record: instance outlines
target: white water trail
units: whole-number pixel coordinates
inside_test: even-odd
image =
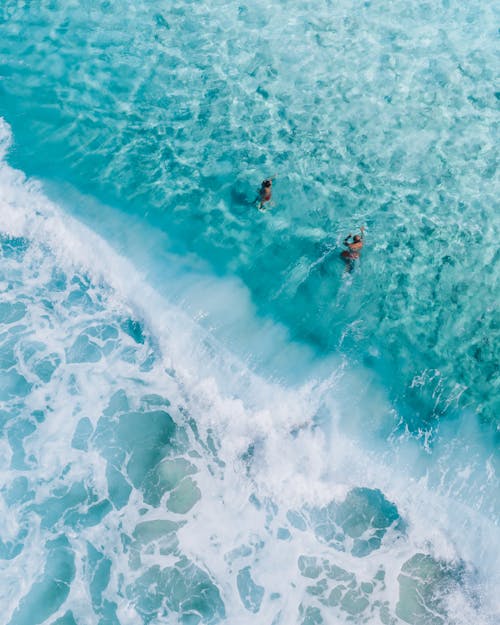
[[[2,162],[0,175],[1,233],[13,237],[23,237],[31,242],[28,291],[34,289],[30,306],[39,337],[43,334],[42,314],[37,313],[35,264],[39,261],[41,274],[59,269],[69,276],[84,274],[90,278],[91,288],[105,304],[103,319],[129,313],[142,320],[157,347],[158,361],[149,373],[139,373],[137,366],[112,360],[113,369],[110,373],[106,361],[79,367],[79,395],[70,390],[70,375],[62,375],[68,387],[51,389],[50,402],[56,418],[40,427],[40,435],[26,444],[26,452],[38,457],[39,501],[50,494],[50,484],[75,454],[68,447],[76,424],[67,416],[68,408],[91,415],[94,426],[117,386],[127,385],[132,397],[142,385],[149,393],[168,394],[179,423],[187,411],[195,420],[204,441],[213,436],[216,452],[199,461],[197,483],[203,496],[178,534],[182,551],[217,580],[231,624],[271,622],[281,608],[281,623],[293,623],[311,580],[298,573],[297,563],[302,555],[330,559],[355,574],[358,581],[373,579],[381,565],[386,573],[386,587],[375,592],[388,602],[393,615],[399,596],[398,578],[402,565],[415,553],[422,552],[451,563],[463,560],[477,573],[482,604],[474,610],[466,594],[450,594],[450,622],[466,625],[472,612],[476,623],[492,624],[500,609],[496,593],[499,577],[498,528],[494,519],[483,514],[481,501],[456,501],[457,485],[435,482],[443,473],[441,462],[450,462],[449,470],[467,469],[467,455],[454,459],[445,445],[430,462],[416,440],[404,439],[383,450],[385,438],[379,439],[391,408],[383,389],[378,389],[366,370],[347,371],[338,363],[328,375],[292,388],[262,379],[185,314],[152,289],[129,261],[116,254],[104,240],[50,202],[39,185]],[[341,500],[355,487],[381,490],[407,524],[407,532],[387,531],[380,548],[364,558],[352,557],[350,538],[341,552],[317,540],[311,519],[303,531],[292,528],[286,511],[307,511]],[[67,532],[75,550],[77,575],[66,603],[76,609],[86,592],[82,574],[85,567],[84,538],[102,546],[113,561],[114,572],[107,594],[119,593],[120,574],[137,577],[129,568],[125,555],[116,551],[118,526],[130,537],[142,516],[138,512],[143,505],[140,493],[134,490],[124,511],[111,511],[103,525],[86,529],[81,536]],[[18,599],[29,589],[14,578],[36,579],[44,556],[42,544],[49,533],[38,527],[28,537],[30,548],[8,566],[5,585]],[[242,608],[236,581],[238,567],[249,564],[255,582],[267,591],[257,615]],[[90,480],[100,492],[107,490],[103,458],[94,450],[79,469],[73,464],[71,480]],[[54,350],[66,354],[74,335],[75,320],[54,317],[62,326],[48,332]],[[15,534],[17,507],[4,507],[3,535]],[[484,456],[489,493],[499,485],[494,458]],[[137,622],[137,615],[131,602],[120,605],[118,612],[122,624]],[[0,157],[4,157],[11,139],[7,125],[0,127]],[[479,480],[485,474],[473,456],[464,483],[477,471]],[[31,408],[44,400],[36,387],[26,401]],[[10,480],[20,476],[5,461],[2,471]],[[146,519],[163,519],[164,510],[148,510]],[[291,540],[277,540],[277,532],[287,526]],[[472,428],[469,432],[481,450],[481,435]],[[90,309],[78,322],[93,322]],[[319,414],[327,413],[321,427],[314,426]],[[379,613],[371,611],[370,622],[381,622]],[[6,443],[2,441],[7,460],[13,456]],[[250,447],[254,448],[250,461],[243,460]],[[330,613],[324,622],[338,622]]]

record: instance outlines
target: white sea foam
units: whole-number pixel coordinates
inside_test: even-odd
[[[27,531],[20,554],[2,562],[3,597],[12,625],[23,622],[23,600],[51,560],[47,541],[64,532],[71,546],[76,570],[68,595],[47,622],[71,609],[78,620],[96,622],[104,607],[90,598],[97,565],[92,568],[88,542],[110,563],[110,583],[101,591],[110,602],[119,600],[116,612],[122,625],[137,623],[150,589],[140,578],[156,565],[172,568],[182,554],[204,571],[219,590],[230,623],[296,623],[302,604],[302,623],[320,609],[325,622],[392,622],[399,599],[398,575],[406,562],[419,552],[449,564],[451,573],[438,569],[436,585],[446,585],[450,624],[493,624],[500,610],[496,590],[499,580],[498,529],[495,522],[498,502],[484,502],[499,490],[494,450],[486,454],[488,442],[478,428],[467,425],[468,448],[454,455],[460,441],[444,435],[430,455],[410,436],[390,441],[390,402],[366,370],[350,371],[339,365],[321,378],[317,367],[304,384],[292,388],[261,378],[190,317],[158,294],[128,260],[120,256],[100,237],[45,198],[42,187],[2,162],[0,169],[1,234],[30,241],[21,262],[3,258],[3,302],[23,301],[27,308],[16,349],[16,369],[32,387],[1,403],[21,422],[35,423],[37,410],[45,416],[16,443],[14,425],[0,441],[5,496],[22,477],[35,492],[3,501],[0,529],[2,541],[14,541],[24,526]],[[190,444],[180,456],[197,467],[194,477],[202,498],[184,514],[167,510],[169,491],[164,494],[159,507],[148,502],[144,489],[130,485],[132,478],[122,470],[132,492],[121,508],[115,503],[95,525],[85,519],[91,507],[109,498],[108,445],[99,448],[98,431],[117,391],[126,393],[130,411],[139,411],[150,394],[171,401],[167,409]],[[353,555],[355,531],[324,539],[318,520],[332,500],[342,503],[353,489],[379,489],[396,507],[407,529],[390,522],[378,547],[360,557]],[[133,537],[141,522],[182,520],[187,523],[177,531],[180,551],[162,550],[156,539],[140,548],[140,566],[132,565]],[[343,568],[352,597],[339,606],[322,603],[332,588],[332,565]],[[76,429],[85,417],[94,431],[86,451],[72,445]],[[141,319],[146,339],[137,343],[121,329],[120,319]],[[95,361],[70,356],[82,335],[90,336]],[[58,513],[58,489],[87,488],[86,499],[67,500]],[[43,384],[38,363],[51,355],[61,363]],[[178,623],[182,611],[169,609],[163,615],[159,607],[153,623]],[[59,271],[67,277],[65,285],[51,293],[49,285]],[[11,138],[5,123],[0,130],[0,148],[6,152]],[[467,570],[455,587],[452,583],[461,559]],[[234,287],[213,278],[217,295]],[[374,538],[370,519],[360,538]],[[321,577],[328,591],[310,589]],[[312,574],[297,564],[310,557]],[[84,289],[70,287],[71,279],[87,283]],[[362,599],[368,606],[356,613],[354,604]],[[374,581],[381,567],[385,574],[384,582]],[[120,408],[110,416],[120,426]],[[482,484],[482,495],[466,486]],[[361,590],[361,582],[373,585],[371,592]],[[73,291],[81,299],[68,305]],[[463,414],[463,429],[473,417]],[[76,515],[72,522],[63,517],[69,513]],[[84,334],[97,327],[99,334]],[[251,304],[242,303],[246,315]],[[248,605],[241,603],[247,591]],[[168,472],[168,464],[157,470]]]

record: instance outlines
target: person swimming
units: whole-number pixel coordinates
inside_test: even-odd
[[[347,269],[352,269],[353,261],[360,259],[360,252],[363,247],[364,231],[364,225],[360,229],[360,234],[354,235],[350,234],[343,240],[343,245],[349,248],[341,252],[341,257],[346,261]],[[352,238],[351,242],[348,241]]]
[[[272,181],[275,179],[276,175],[267,178],[262,182],[261,187],[259,191],[259,198],[258,196],[259,204],[258,209],[263,210],[264,204],[270,201],[272,197]]]

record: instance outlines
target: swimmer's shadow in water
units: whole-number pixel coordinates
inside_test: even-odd
[[[230,191],[231,203],[231,208],[233,213],[243,215],[250,209],[258,208],[260,201],[260,195],[258,190],[250,190],[249,188],[243,189],[241,187],[233,186]]]

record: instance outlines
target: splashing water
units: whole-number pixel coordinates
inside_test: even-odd
[[[0,595],[8,625],[267,623],[271,625],[335,623],[492,624],[498,621],[499,544],[498,371],[498,185],[495,177],[494,8],[445,2],[422,5],[282,2],[276,5],[134,3],[17,2],[0,7],[0,113],[5,119],[0,128],[0,368]],[[360,266],[347,275],[338,256],[345,231],[367,223],[366,244]],[[277,170],[272,210],[259,214],[253,202],[259,180]]]

